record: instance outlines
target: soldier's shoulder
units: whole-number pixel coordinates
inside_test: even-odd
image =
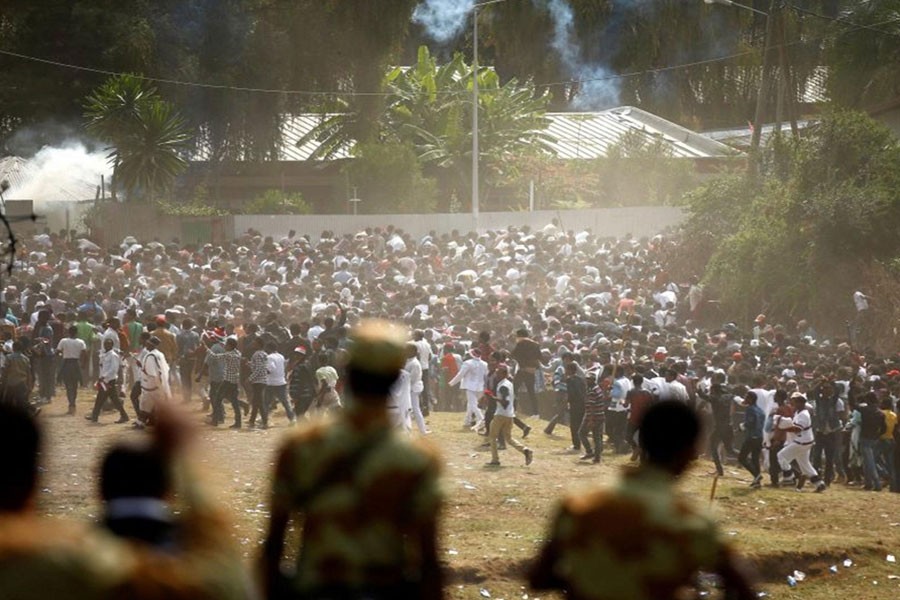
[[[613,490],[609,489],[595,489],[578,493],[574,493],[564,496],[560,503],[561,509],[565,512],[573,516],[582,516],[592,513],[605,512],[622,503],[622,499],[615,494]]]

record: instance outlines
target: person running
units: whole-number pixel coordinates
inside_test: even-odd
[[[479,401],[484,392],[488,369],[487,363],[482,358],[480,350],[474,349],[469,352],[470,358],[463,363],[459,371],[448,383],[450,387],[457,385],[465,392],[467,403],[464,424],[464,428],[480,428],[484,421],[484,415],[479,407]]]
[[[786,484],[796,480],[796,490],[801,491],[807,477],[815,486],[815,491],[820,493],[825,491],[826,486],[810,462],[810,453],[814,439],[810,413],[806,406],[806,397],[797,391],[791,395],[791,400],[795,413],[793,418],[779,417],[776,422],[776,427],[787,430],[787,438],[784,448],[778,453],[777,458],[783,473],[783,479]],[[794,476],[791,465],[792,461],[796,461],[800,472],[798,476]]]
[[[765,421],[765,416],[762,410],[757,404],[758,399],[756,393],[752,391],[748,391],[743,401],[745,409],[744,418],[741,428],[744,433],[744,439],[738,457],[739,463],[754,477],[750,486],[757,489],[761,487],[762,475],[760,471],[760,461]]]
[[[500,466],[498,447],[498,440],[502,439],[507,445],[512,447],[524,455],[526,466],[532,464],[534,452],[511,437],[511,431],[515,414],[515,395],[513,382],[508,379],[508,368],[504,363],[496,368],[498,380],[495,394],[498,405],[488,435],[490,441],[492,459],[487,466]]]
[[[58,342],[57,351],[62,361],[59,375],[65,387],[68,402],[69,410],[74,410],[76,402],[78,389],[82,376],[81,363],[88,349],[84,341],[78,337],[78,327],[73,325],[68,328],[68,336]]]
[[[127,423],[129,419],[128,415],[119,396],[119,375],[122,365],[121,355],[113,348],[112,340],[106,339],[104,343],[103,351],[100,355],[98,380],[96,384],[97,392],[92,412],[84,417],[89,421],[98,422],[100,413],[108,400],[119,413],[120,417],[116,422],[118,424]]]
[[[288,400],[286,372],[286,362],[284,357],[278,350],[278,345],[273,339],[266,343],[265,350],[267,354],[265,403],[270,411],[280,403],[283,407],[290,425],[297,423],[291,404]]]

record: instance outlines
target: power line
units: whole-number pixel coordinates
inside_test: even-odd
[[[32,56],[7,50],[0,50],[0,55],[57,67],[109,76],[130,75],[147,82],[214,90],[253,93],[276,94],[313,97],[388,97],[394,95],[388,92],[346,91],[324,91],[260,88],[162,78],[84,66]],[[666,66],[650,68],[639,71],[606,75],[599,77],[575,79],[539,84],[542,88],[560,87],[595,82],[617,80],[690,68],[732,60],[757,53],[759,50],[749,50],[723,56]],[[870,25],[854,24],[844,20],[836,20],[844,24],[851,25],[851,29],[824,35],[818,38],[797,41],[771,46],[772,51],[779,48],[820,41],[862,29],[867,29],[898,22],[899,16]],[[437,91],[439,95],[468,95],[469,91]],[[890,35],[898,35],[889,32],[875,29],[874,31]]]
[[[865,24],[854,22],[838,17],[832,17],[809,10],[793,4],[786,3],[785,6],[799,13],[809,15],[824,20],[849,25],[857,29],[864,29],[894,37],[900,37],[900,33],[879,29],[873,25]]]
[[[108,70],[61,62],[0,49],[0,54],[24,60],[75,70],[110,76],[116,76],[129,75],[148,82],[198,88],[255,93],[335,97],[340,96],[389,96],[393,94],[385,92],[362,92],[318,91],[259,88],[218,84],[152,77],[139,74]]]
[[[541,84],[541,87],[550,87],[567,86],[576,84],[614,80],[672,71],[721,62],[727,61],[759,53],[757,49],[752,49],[728,55],[681,64],[647,69],[627,73],[613,74],[592,78],[586,78]],[[782,44],[774,44],[770,46],[770,51],[808,43],[822,41],[834,37],[838,37],[856,30],[868,28],[858,24],[853,29],[837,32],[806,40],[798,40]],[[874,24],[873,26],[895,23],[900,20],[899,16]]]

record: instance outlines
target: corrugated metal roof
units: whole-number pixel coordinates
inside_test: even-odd
[[[735,155],[735,151],[730,147],[640,109],[626,106],[598,112],[566,113],[547,113],[549,124],[547,132],[557,140],[548,144],[558,157],[563,160],[594,159],[605,156],[610,147],[621,141],[625,133],[634,132],[646,137],[649,142],[663,141],[671,150],[672,156],[683,158],[717,158]],[[336,115],[309,113],[285,116],[282,126],[282,143],[278,153],[278,161],[308,161],[318,146],[318,142],[312,140],[299,147],[297,142],[325,119]],[[352,144],[347,144],[339,149],[332,159],[352,158]],[[201,149],[192,160],[199,161],[206,160],[208,154]]]
[[[299,114],[285,116],[282,125],[282,145],[279,151],[279,161],[307,161],[320,144],[315,141],[311,141],[301,146],[297,146],[297,142],[325,120],[338,115],[332,114]],[[352,148],[349,144],[341,147],[333,156],[331,160],[350,158]]]
[[[670,149],[672,156],[682,158],[717,158],[735,155],[735,151],[727,146],[662,118],[637,108],[625,106],[598,112],[576,113],[547,113],[550,124],[546,133],[556,138],[556,142],[550,144],[558,157],[565,160],[594,159],[606,156],[611,146],[620,142],[627,133],[637,133],[653,144],[660,140]]]
[[[6,180],[9,182],[11,191],[22,186],[25,181],[31,176],[34,170],[29,168],[27,160],[17,156],[0,157],[0,181]]]
[[[733,128],[712,130],[703,132],[703,135],[709,138],[726,144],[735,148],[745,149],[750,147],[752,139],[752,130],[750,126]],[[775,132],[776,124],[763,124],[760,136],[762,145],[767,144]],[[798,129],[802,134],[808,128],[814,125],[817,121],[809,120],[801,120],[797,122]],[[791,132],[791,123],[782,121],[781,128],[782,135],[789,135]]]

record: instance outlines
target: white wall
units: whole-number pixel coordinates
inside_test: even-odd
[[[276,239],[285,236],[292,228],[299,235],[309,234],[316,241],[323,230],[330,230],[339,235],[357,232],[367,227],[383,227],[390,225],[408,232],[415,237],[420,237],[432,230],[439,234],[448,233],[455,229],[465,233],[475,229],[472,214],[399,214],[395,215],[238,215],[234,216],[234,235],[239,236],[251,228]],[[680,224],[684,218],[684,211],[678,207],[630,207],[618,208],[562,211],[510,212],[484,213],[480,215],[478,230],[504,229],[509,226],[529,225],[534,229],[541,228],[558,218],[566,230],[580,230],[588,228],[597,235],[621,237],[628,233],[638,237],[654,235],[668,227]]]

